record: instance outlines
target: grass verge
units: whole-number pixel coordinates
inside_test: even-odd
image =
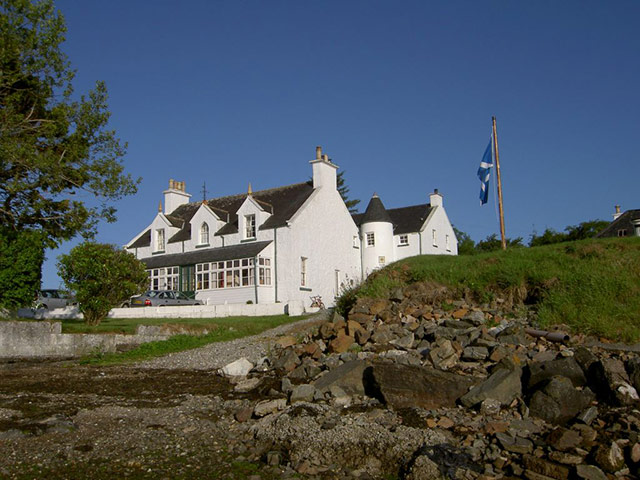
[[[102,364],[100,365],[127,363],[146,360],[155,357],[200,347],[211,343],[231,340],[257,334],[280,325],[294,322],[305,318],[300,316],[292,317],[284,315],[276,316],[252,317],[232,317],[208,319],[197,319],[199,322],[189,322],[193,319],[175,319],[172,324],[184,324],[205,326],[211,331],[204,335],[196,335],[184,334],[176,335],[164,341],[151,342],[143,344],[129,351],[120,353],[97,353],[82,360],[81,363],[88,364]],[[154,324],[163,324],[162,319],[136,319],[137,323]],[[108,319],[113,320],[114,324],[119,324],[118,319]]]
[[[433,282],[447,286],[458,295],[484,303],[500,298],[504,305],[515,307],[526,305],[536,309],[541,327],[562,323],[569,325],[574,332],[597,335],[616,340],[635,342],[640,340],[640,239],[636,238],[589,240],[529,248],[521,248],[470,256],[422,256],[409,258],[393,264],[369,277],[357,292],[356,296],[385,297],[391,289],[417,282]]]

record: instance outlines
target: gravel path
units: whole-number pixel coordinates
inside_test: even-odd
[[[183,369],[206,370],[217,369],[243,357],[255,364],[261,358],[265,356],[277,337],[291,333],[298,333],[303,332],[327,318],[328,313],[326,310],[294,323],[282,325],[253,336],[241,338],[232,341],[212,343],[203,347],[182,352],[174,353],[136,364],[136,368],[169,369]]]

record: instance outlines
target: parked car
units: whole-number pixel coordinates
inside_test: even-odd
[[[200,300],[190,298],[182,292],[167,290],[152,290],[146,292],[142,295],[131,297],[129,306],[134,307],[157,306],[169,306],[192,305],[201,305],[204,303]]]
[[[75,299],[62,290],[52,289],[43,289],[38,294],[34,303],[34,308],[54,309],[59,308],[63,308],[69,305],[72,305],[76,303]]]

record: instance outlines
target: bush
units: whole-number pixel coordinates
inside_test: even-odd
[[[59,273],[69,290],[74,293],[87,324],[92,325],[98,325],[108,314],[110,310],[132,296],[144,290],[148,284],[148,276],[143,263],[138,260],[130,253],[120,249],[114,245],[85,242],[72,249],[68,255],[60,255],[58,265]]]
[[[0,232],[0,308],[13,309],[30,305],[36,296],[40,288],[42,264],[44,260],[44,247],[43,234],[38,231],[29,230],[18,232],[4,228]]]

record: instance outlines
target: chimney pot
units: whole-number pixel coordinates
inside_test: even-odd
[[[321,146],[317,146],[316,149],[316,159],[320,160],[322,157],[322,148]]]
[[[434,188],[434,193],[437,194],[439,193],[437,187],[435,190]]]
[[[174,181],[175,180],[171,179],[169,181],[169,189],[173,189],[174,187]]]
[[[620,205],[615,205],[615,213],[618,214],[620,213]]]
[[[328,156],[329,155],[326,154],[322,155],[322,159],[326,162],[328,162],[329,161]]]

